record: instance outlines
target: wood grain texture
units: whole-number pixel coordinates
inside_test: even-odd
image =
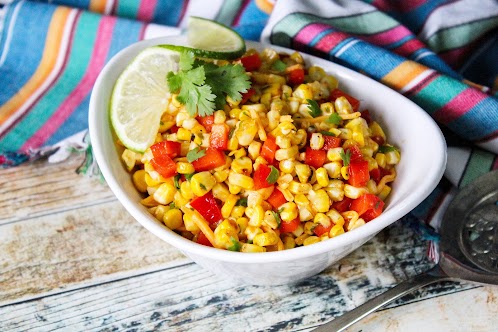
[[[131,217],[117,201],[113,201],[97,205],[80,208],[0,226],[0,305],[21,300],[117,279],[163,268],[167,266],[176,266],[191,262],[183,254],[149,232]]]
[[[78,174],[75,171],[85,159],[81,153],[61,163],[51,164],[42,160],[7,169],[0,169],[0,225],[12,222],[22,221],[26,219],[72,209],[72,208],[93,205],[100,202],[116,200],[108,186],[96,179],[91,179]]]

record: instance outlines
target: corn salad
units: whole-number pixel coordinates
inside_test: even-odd
[[[385,200],[391,190],[390,184],[396,177],[395,166],[400,160],[400,151],[388,143],[382,126],[372,119],[367,110],[361,109],[360,101],[339,88],[338,80],[318,66],[306,66],[300,53],[280,54],[269,48],[259,52],[250,49],[238,62],[242,64],[250,76],[252,85],[239,102],[227,98],[227,105],[210,116],[191,117],[173,93],[169,97],[169,103],[162,116],[155,143],[141,155],[126,148],[121,156],[137,190],[144,194],[142,204],[167,227],[186,238],[199,243],[217,248],[245,252],[259,252],[283,250],[312,244],[333,238],[363,225],[381,214]],[[221,65],[225,61],[217,60],[216,64]]]

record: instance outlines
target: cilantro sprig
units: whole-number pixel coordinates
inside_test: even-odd
[[[318,104],[315,100],[309,99],[307,99],[308,104],[309,114],[314,118],[318,117],[318,116],[322,115],[322,112]]]
[[[350,150],[346,150],[346,152],[342,151],[340,152],[340,156],[343,161],[343,166],[349,166],[351,157],[351,152]]]
[[[196,113],[200,116],[205,116],[213,114],[216,109],[222,109],[226,102],[227,95],[236,102],[242,100],[242,93],[245,93],[251,86],[250,79],[245,70],[240,64],[228,64],[221,66],[195,59],[193,52],[182,52],[180,55],[178,72],[169,72],[167,75],[167,81],[171,92],[178,93],[177,100],[186,106],[187,112],[194,117]]]
[[[274,166],[270,166],[271,171],[270,172],[266,179],[266,180],[269,184],[273,184],[276,183],[279,177],[279,172]]]
[[[188,162],[191,163],[196,160],[202,157],[206,154],[206,150],[202,150],[198,147],[197,147],[192,150],[189,151],[186,156]]]
[[[342,119],[340,115],[338,113],[334,112],[327,118],[325,122],[328,123],[336,125],[339,125],[341,123]]]
[[[397,150],[394,146],[388,145],[383,145],[379,147],[379,152],[384,153],[390,152],[393,151],[397,151]]]

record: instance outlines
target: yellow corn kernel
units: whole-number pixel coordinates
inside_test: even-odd
[[[299,220],[302,222],[306,221],[311,220],[313,219],[313,215],[310,209],[310,206],[308,205],[304,205],[306,206],[298,206],[299,214]]]
[[[325,190],[321,189],[320,189],[316,191],[310,191],[310,195],[309,193],[308,198],[310,200],[311,204],[316,211],[319,212],[326,212],[329,210],[330,206],[330,200],[328,195]]]
[[[231,214],[232,210],[236,203],[239,198],[238,196],[231,194],[230,194],[223,205],[221,211],[223,218],[228,218]]]
[[[305,239],[304,238],[303,245],[305,246],[320,242],[322,240],[319,237],[315,236],[310,236]]]
[[[320,224],[325,227],[329,227],[331,223],[331,220],[328,215],[327,215],[323,213],[317,213],[314,218],[313,221],[315,224]]]
[[[253,160],[255,160],[260,154],[262,143],[261,143],[257,141],[254,141],[250,143],[247,150],[248,152],[249,157]]]
[[[240,114],[242,111],[242,110],[238,108],[234,108],[229,111],[229,117],[234,119],[238,119]]]
[[[376,195],[378,192],[377,184],[376,183],[373,179],[369,179],[367,182],[367,183],[366,187],[369,193]]]
[[[263,232],[263,231],[260,227],[256,226],[248,225],[244,233],[245,234],[248,241],[253,241],[254,237],[259,234],[262,234]]]
[[[344,229],[342,225],[337,224],[333,226],[329,232],[329,237],[332,238],[340,235],[344,233]]]
[[[200,232],[200,228],[197,225],[194,220],[194,212],[187,209],[183,217],[183,219],[184,225],[186,230],[192,232],[192,233],[196,233]]]
[[[278,208],[282,211],[280,212],[280,216],[283,221],[289,222],[293,220],[298,217],[298,210],[297,205],[293,202],[288,202],[283,204],[282,204],[280,208]]]
[[[278,227],[278,223],[273,212],[270,210],[266,210],[268,211],[265,211],[264,219],[264,223],[271,227],[273,229],[277,229]]]
[[[251,119],[246,120],[240,121],[238,129],[236,133],[238,139],[238,143],[243,146],[249,146],[249,144],[253,141],[256,134],[257,134],[258,128],[255,121]]]
[[[311,167],[305,164],[297,163],[295,166],[296,176],[297,174],[298,178],[301,183],[305,183],[308,182],[308,179],[311,175]]]
[[[186,141],[190,141],[191,137],[191,132],[188,130],[184,128],[179,128],[177,132],[177,139],[179,140]]]
[[[188,200],[190,200],[194,198],[194,194],[191,188],[191,185],[186,181],[185,181],[180,184],[180,192],[183,197]]]
[[[236,173],[248,175],[252,173],[253,169],[252,161],[249,157],[243,156],[245,157],[237,158],[232,162],[231,166],[231,170],[235,171]]]
[[[251,177],[241,174],[236,173],[231,171],[228,177],[228,183],[242,188],[248,190],[252,189],[254,186],[254,181]]]
[[[261,226],[265,213],[261,205],[253,207],[248,207],[244,210],[246,215],[249,219],[249,225],[258,227]]]
[[[381,136],[384,141],[386,140],[386,136],[382,128],[377,122],[373,121],[369,124],[369,128],[371,132],[371,136]]]
[[[159,205],[159,203],[155,201],[153,196],[148,196],[140,201],[140,203],[146,207],[155,207],[155,206]]]
[[[365,187],[355,187],[348,184],[345,184],[344,189],[344,195],[349,198],[353,199],[357,199],[358,198],[362,195],[368,193],[368,189]]]
[[[282,149],[278,149],[275,154],[275,159],[278,161],[282,161],[282,160],[295,158],[299,153],[298,148],[297,146],[291,146],[293,147]]]
[[[133,151],[128,149],[125,149],[122,154],[121,157],[125,164],[128,171],[130,171],[135,167],[136,163],[142,159],[142,154]]]
[[[347,224],[356,222],[359,218],[359,216],[357,212],[352,210],[350,211],[346,211],[341,213],[345,221],[345,224]],[[347,220],[347,223],[346,222]]]
[[[327,170],[323,167],[321,167],[317,169],[315,173],[317,182],[323,187],[326,187],[329,183],[329,179]]]
[[[310,80],[315,81],[319,81],[325,77],[326,75],[325,71],[320,67],[318,66],[310,66],[308,70],[308,74],[310,78]]]
[[[386,159],[386,163],[389,165],[394,165],[399,163],[400,159],[400,155],[399,151],[395,150],[394,151],[390,151],[386,153],[385,152]]]
[[[299,206],[306,206],[310,203],[309,201],[304,194],[296,194],[294,198],[294,202]]]
[[[133,183],[136,189],[141,192],[143,193],[147,191],[147,184],[145,180],[146,173],[145,170],[138,170],[134,172],[132,177]]]
[[[228,197],[229,197],[230,193],[229,189],[227,187],[224,183],[218,183],[213,186],[212,191],[214,197],[224,202],[225,202]]]
[[[291,138],[291,143],[300,147],[303,147],[305,144],[306,146],[307,138],[307,134],[305,130],[303,129],[299,129]]]
[[[384,201],[385,201],[386,197],[387,198],[391,191],[391,187],[384,185],[384,186],[378,195],[378,197]]]
[[[277,136],[275,141],[277,145],[280,149],[287,149],[291,147],[291,141],[289,137],[279,136]]]
[[[225,123],[226,119],[226,113],[224,111],[220,110],[214,112],[214,123],[217,124],[221,124]]]
[[[195,170],[192,164],[187,162],[177,162],[176,164],[177,168],[177,172],[180,174],[190,174],[195,172]]]
[[[294,195],[287,189],[281,187],[283,186],[278,186],[278,188],[284,196],[285,198],[288,202],[292,202],[294,199]]]
[[[278,242],[278,237],[275,233],[271,233],[267,232],[266,233],[258,234],[253,238],[253,244],[263,247],[277,244]]]
[[[144,179],[148,187],[153,187],[158,186],[161,182],[153,178],[152,177],[149,173],[146,173]]]
[[[296,244],[294,238],[291,236],[284,236],[282,242],[283,240],[284,248],[286,249],[290,249],[295,248]]]
[[[174,198],[173,202],[175,205],[176,206],[180,208],[183,207],[188,204],[190,200],[185,198],[179,191],[177,191],[174,196]]]
[[[244,217],[240,217],[235,220],[239,230],[239,234],[242,235],[244,234],[249,222],[248,218]]]
[[[347,227],[348,231],[350,231],[357,228],[362,226],[366,224],[365,223],[364,219],[360,218],[354,222],[350,222]]]
[[[224,170],[216,171],[213,173],[213,175],[218,183],[224,182],[228,177],[229,173],[229,170],[227,169]]]
[[[310,183],[300,183],[295,181],[291,181],[287,189],[292,193],[296,195],[299,194],[307,194],[311,189],[312,191],[312,187]]]
[[[292,96],[298,98],[302,101],[306,101],[307,99],[311,99],[313,98],[313,94],[310,87],[306,84],[300,84],[294,91],[292,94]]]
[[[158,205],[158,206],[153,208],[153,213],[157,220],[158,219],[160,221],[164,220],[163,219],[164,214],[169,210],[169,207],[162,205]]]
[[[169,183],[170,182],[165,182],[160,185],[154,193],[153,196],[154,196],[154,200],[161,204],[166,205],[172,202],[173,201],[176,190],[176,189],[173,184]]]
[[[317,226],[314,222],[310,221],[309,221],[305,223],[303,229],[304,229],[304,233],[309,235],[313,235],[313,228]]]
[[[250,207],[255,207],[261,205],[263,201],[263,197],[261,193],[258,191],[249,191],[247,197],[247,206]]]
[[[202,196],[209,192],[216,184],[216,180],[213,175],[212,175],[207,171],[203,171],[205,172],[200,172],[193,175],[190,180],[190,183],[192,191],[196,196]]]
[[[339,115],[344,115],[353,113],[353,109],[349,101],[343,96],[337,98],[334,103],[335,109]]]
[[[242,187],[241,187],[237,185],[232,184],[228,182],[227,181],[228,188],[230,193],[235,195],[240,193],[242,191]]]
[[[315,150],[319,150],[322,149],[325,141],[323,135],[320,133],[313,133],[311,136],[310,143],[310,147]]]
[[[385,168],[387,164],[386,155],[382,153],[378,153],[375,155],[375,159],[379,167]]]
[[[300,245],[299,246],[303,245],[304,241],[311,235],[304,233],[300,235],[295,238],[295,241],[296,245]]]
[[[346,180],[350,179],[349,178],[349,166],[343,166],[342,168],[341,166],[340,172],[341,176]]]
[[[234,241],[238,241],[238,227],[235,221],[229,219],[225,219],[218,225],[214,231],[214,238],[216,247],[221,248],[228,249],[228,247],[232,246]]]
[[[227,149],[231,151],[234,151],[238,149],[239,144],[238,139],[236,135],[233,135],[228,141],[227,145]]]
[[[295,161],[290,159],[286,159],[288,160],[283,160],[279,162],[279,167],[280,171],[287,174],[291,174],[294,170],[295,165]]]
[[[245,210],[246,208],[243,206],[236,206],[232,209],[230,217],[234,218],[236,219],[241,218],[244,216]]]
[[[266,248],[254,244],[244,243],[241,247],[241,252],[250,253],[262,252],[266,252]]]
[[[326,214],[330,219],[332,223],[333,223],[336,225],[344,225],[345,223],[343,216],[336,210],[332,208]]]
[[[165,225],[169,228],[173,230],[177,229],[183,226],[183,217],[182,212],[178,209],[174,208],[176,209],[171,209],[165,212],[163,217],[163,221]]]
[[[341,176],[342,161],[334,161],[323,165],[323,167],[326,170],[329,177],[329,178],[334,179],[340,178]]]
[[[342,157],[340,156],[344,153],[344,149],[341,147],[336,147],[338,148],[333,148],[328,150],[327,153],[327,159],[330,161],[342,161]]]

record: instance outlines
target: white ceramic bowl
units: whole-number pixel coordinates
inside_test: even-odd
[[[306,63],[318,65],[337,77],[342,88],[361,100],[362,108],[368,108],[372,115],[386,130],[388,140],[401,150],[401,161],[397,167],[397,177],[393,185],[391,194],[386,203],[385,211],[377,218],[363,226],[333,239],[308,246],[278,252],[256,253],[244,253],[227,251],[204,246],[188,240],[170,230],[152,216],[139,202],[142,198],[133,186],[130,175],[123,166],[115,145],[108,114],[110,96],[115,82],[120,74],[137,53],[148,46],[165,43],[184,43],[183,37],[165,37],[139,42],[130,46],[119,53],[108,63],[98,77],[91,96],[89,118],[89,127],[94,154],[107,183],[118,199],[133,217],[152,233],[180,250],[197,263],[209,270],[244,284],[272,285],[295,282],[318,273],[359,247],[387,226],[404,216],[430,194],[441,178],[446,165],[446,145],[442,134],[433,120],[419,107],[398,93],[367,77],[326,60],[303,54]],[[247,45],[261,50],[264,46],[257,43],[250,43]],[[287,49],[271,46],[280,51],[293,52]]]

